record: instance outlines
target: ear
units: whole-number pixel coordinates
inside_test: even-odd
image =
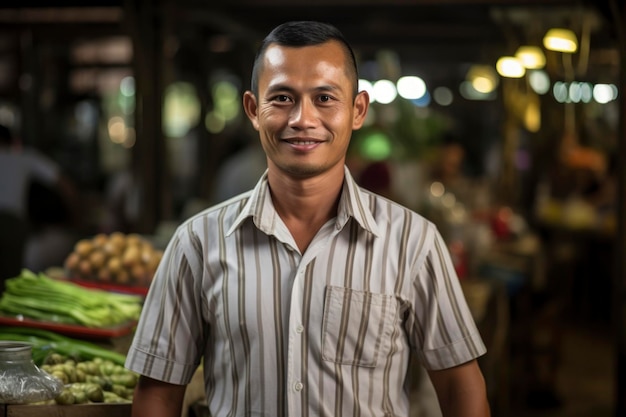
[[[258,108],[256,96],[249,90],[244,93],[243,98],[243,104],[244,110],[247,116],[250,120],[255,130],[259,131],[258,118],[257,119],[258,112],[257,114]]]
[[[357,130],[361,128],[365,120],[369,106],[370,101],[369,98],[369,94],[365,91],[360,91],[355,98],[353,108],[353,124],[352,129]]]

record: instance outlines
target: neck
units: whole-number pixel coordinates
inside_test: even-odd
[[[343,165],[338,167],[342,170],[334,169],[313,178],[299,179],[285,176],[270,169],[268,173],[268,180],[274,205],[278,214],[292,234],[302,253],[318,231],[327,221],[336,216],[338,204],[344,177]]]

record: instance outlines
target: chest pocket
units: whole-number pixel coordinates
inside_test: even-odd
[[[371,367],[376,367],[380,357],[384,357],[389,352],[397,308],[397,300],[391,295],[352,290],[347,288],[328,286],[326,292],[324,310],[322,344],[322,359],[344,365]]]

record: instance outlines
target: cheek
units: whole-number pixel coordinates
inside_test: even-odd
[[[261,108],[258,114],[258,118],[257,122],[261,129],[274,128],[282,124],[287,117],[286,115],[271,108]]]
[[[351,115],[340,111],[336,111],[328,114],[326,119],[329,126],[332,126],[334,130],[339,131],[352,130],[353,121],[352,120]]]
[[[258,110],[258,118],[261,119],[265,119],[269,117],[271,117],[272,112],[272,108],[268,106],[260,106]]]

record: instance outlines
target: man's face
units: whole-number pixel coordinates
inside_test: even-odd
[[[321,174],[332,169],[343,169],[345,156],[352,132],[362,126],[368,108],[369,98],[363,91],[353,101],[353,84],[346,69],[347,61],[344,50],[338,42],[331,41],[320,45],[301,47],[289,47],[270,45],[266,50],[258,80],[258,97],[247,91],[244,96],[244,107],[255,129],[259,131],[261,143],[268,157],[268,166],[292,177],[305,178]]]

